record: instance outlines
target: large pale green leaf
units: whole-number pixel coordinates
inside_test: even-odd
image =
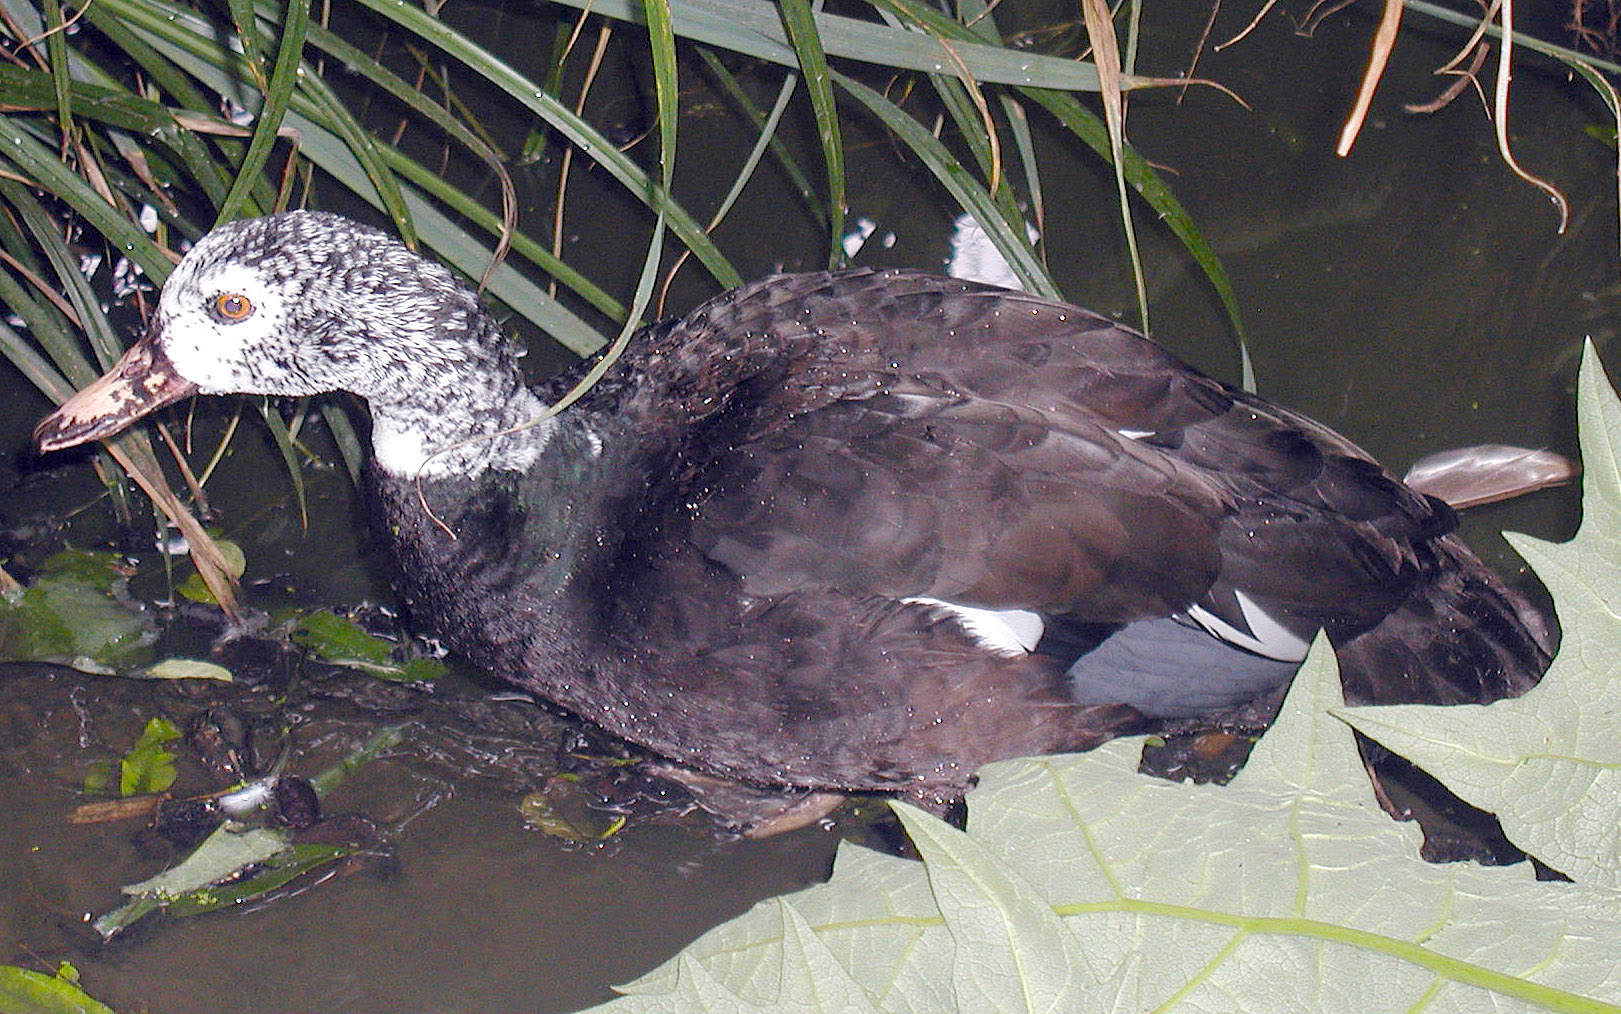
[[[1562,649],[1540,685],[1521,698],[1484,707],[1435,708],[1414,706],[1347,709],[1343,716],[1352,726],[1435,774],[1463,799],[1498,815],[1512,841],[1580,882],[1621,892],[1621,463],[1621,406],[1590,343],[1581,367],[1578,407],[1584,474],[1583,524],[1570,543],[1552,544],[1520,535],[1509,538],[1554,595],[1563,629]]]
[[[900,811],[923,860],[918,864],[846,847],[828,884],[772,901],[702,937],[676,959],[630,986],[607,1011],[789,1010],[978,1011],[1389,1011],[1562,1010],[1621,1011],[1621,901],[1585,884],[1537,883],[1529,866],[1430,865],[1418,858],[1419,829],[1392,821],[1375,803],[1348,729],[1331,714],[1340,702],[1336,666],[1325,643],[1317,644],[1276,724],[1229,787],[1174,785],[1136,772],[1140,741],[1118,741],[1090,754],[1008,762],[989,767],[970,799],[966,833],[912,811]]]

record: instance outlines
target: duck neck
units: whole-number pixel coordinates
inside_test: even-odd
[[[409,478],[374,465],[372,477],[386,535],[400,564],[398,579],[404,603],[422,624],[479,665],[497,673],[532,668],[531,645],[539,643],[563,671],[576,662],[584,634],[591,629],[593,604],[581,586],[592,587],[601,569],[599,556],[613,543],[612,519],[605,521],[599,438],[591,427],[566,414],[550,421],[555,431],[527,470],[487,469],[476,477]]]
[[[491,469],[521,471],[529,468],[549,441],[556,425],[553,419],[539,419],[546,405],[526,387],[517,363],[520,353],[502,337],[495,322],[481,312],[469,328],[450,349],[421,348],[418,355],[397,360],[357,392],[367,399],[371,411],[374,461],[382,471],[404,479],[474,478]]]

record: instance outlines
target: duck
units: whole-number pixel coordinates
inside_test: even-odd
[[[835,799],[846,793],[891,793],[937,810],[957,802],[987,762],[1088,749],[1121,734],[1216,720],[1281,696],[1320,630],[1334,644],[1349,703],[1478,703],[1521,694],[1539,680],[1558,644],[1556,623],[1478,559],[1456,535],[1457,513],[1442,500],[1409,487],[1329,427],[1193,370],[1145,335],[1088,310],[1014,290],[898,268],[775,274],[636,332],[613,367],[563,411],[549,412],[578,382],[580,370],[528,386],[516,346],[466,283],[386,233],[328,212],[292,211],[222,225],[198,240],[164,283],[145,334],[110,371],[43,418],[33,436],[42,454],[111,436],[153,410],[196,394],[302,396],[345,390],[367,402],[372,424],[367,482],[411,621],[483,669],[709,783]]]

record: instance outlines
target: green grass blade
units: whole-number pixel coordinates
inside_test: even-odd
[[[17,171],[38,182],[41,187],[67,203],[90,224],[150,276],[159,282],[169,274],[170,263],[150,238],[103,199],[93,188],[64,165],[56,153],[43,145],[11,117],[0,113],[0,143]]]
[[[1158,214],[1196,261],[1227,311],[1243,361],[1248,362],[1247,343],[1238,301],[1221,261],[1190,216],[1158,174],[1129,146],[1124,149],[1123,171],[1127,182]],[[1046,109],[1064,126],[1090,147],[1102,154],[1108,150],[1107,131],[1101,120],[1072,95],[1041,89],[1027,89],[1025,95]]]
[[[998,97],[1019,155],[1019,162],[1024,184],[1023,191],[1028,197],[1030,204],[1030,215],[1041,234],[1045,233],[1045,206],[1044,193],[1040,177],[1038,155],[1023,104],[1006,93]],[[1038,237],[1038,247],[1042,240]]]
[[[740,276],[696,221],[664,188],[651,181],[644,171],[607,140],[598,130],[520,73],[446,25],[414,7],[396,4],[388,0],[359,0],[362,4],[441,50],[493,84],[545,120],[619,181],[631,194],[657,212],[665,213],[668,228],[686,245],[719,283],[728,288],[742,283]]]
[[[1249,362],[1247,344],[1237,299],[1220,260],[1162,178],[1128,145],[1122,151],[1122,168],[1127,184],[1149,204],[1194,258],[1220,298],[1232,324],[1242,361]],[[1044,107],[1067,129],[1104,158],[1109,158],[1111,149],[1107,127],[1100,118],[1083,106],[1069,90],[1098,90],[1095,69],[1088,65],[1092,80],[1086,88],[1064,86],[1065,90],[1047,87],[1020,87],[1026,96]],[[965,45],[973,36],[972,31],[915,0],[878,0],[883,6],[956,44],[960,39]],[[1136,80],[1128,77],[1122,81],[1122,87],[1131,87]]]
[[[339,137],[362,170],[377,196],[378,202],[406,243],[414,248],[419,245],[419,237],[398,179],[382,149],[383,145],[365,129],[325,82],[312,74],[304,80],[304,92],[311,102],[313,116]]]
[[[131,31],[118,14],[98,3],[90,3],[83,8],[82,14],[98,32],[130,58],[147,78],[182,107],[196,112],[213,114],[215,108],[181,71]]]
[[[842,243],[848,202],[843,144],[836,103],[825,51],[822,46],[816,22],[808,0],[778,0],[777,8],[788,39],[794,51],[814,114],[828,185],[829,228],[831,239],[828,260],[829,267],[841,267],[845,259]]]
[[[1123,94],[1120,48],[1107,0],[1081,0],[1087,33],[1102,86],[1102,103],[1109,144],[1108,160],[1114,171],[1120,222],[1126,243],[1138,305],[1139,325],[1146,333],[1150,325],[1147,287],[1133,219],[1131,201],[1125,173],[1125,100]]]
[[[361,439],[344,409],[329,398],[320,398],[319,408],[337,447],[351,481],[358,487],[361,482],[367,452]]]
[[[941,43],[930,35],[849,17],[820,13],[813,15],[822,47],[828,56],[852,59],[892,68],[930,73],[955,73],[960,64],[978,81],[1088,91],[1097,91],[1096,72],[1090,63],[974,42],[952,43],[952,55],[945,52]],[[798,57],[789,42],[774,5],[756,0],[686,0],[672,9],[674,30],[678,36],[788,67],[798,67]],[[566,5],[626,22],[642,23],[644,17],[639,0],[559,0]],[[960,29],[955,21],[938,16]]]
[[[275,62],[268,83],[260,82],[264,96],[247,151],[237,168],[235,180],[216,217],[216,223],[231,221],[245,213],[256,214],[270,209],[254,207],[251,196],[274,147],[293,92],[298,83],[305,35],[309,22],[309,0],[289,0]],[[258,46],[259,34],[251,0],[230,0],[230,9],[243,45],[246,64],[257,77],[264,62]]]
[[[54,218],[17,183],[0,180],[0,193],[19,216],[56,275],[57,284],[65,293],[101,366],[90,369],[89,380],[117,361],[123,350],[123,344],[115,334],[100,307],[99,298],[80,269],[79,256],[66,243],[60,223]],[[80,371],[74,379],[83,384],[84,374]]]
[[[112,136],[120,151],[127,154],[128,135],[155,140],[176,154],[193,182],[218,200],[223,200],[226,192],[223,173],[193,132],[180,128],[169,109],[161,104],[134,95],[120,87],[73,81],[70,93],[74,113],[77,118],[119,128]],[[14,111],[47,111],[54,108],[55,96],[52,78],[46,73],[0,63],[0,92],[6,96],[7,103]],[[143,155],[151,157],[151,149],[136,145]]]
[[[791,73],[785,77],[770,114],[762,112],[736,78],[706,46],[697,51],[715,79],[741,112],[755,125],[757,136],[767,140],[769,150],[790,181],[813,218],[828,221],[825,204],[777,133],[777,126],[797,87],[798,75]],[[722,205],[730,206],[730,199]],[[739,177],[747,178],[747,172]]]
[[[0,304],[23,321],[36,346],[50,356],[50,372],[55,378],[49,386],[40,388],[55,397],[64,389],[70,395],[77,384],[81,386],[96,377],[97,371],[83,353],[83,346],[69,327],[67,320],[44,298],[25,288],[10,271],[0,269]],[[32,378],[35,374],[46,375],[38,366],[30,365],[24,371]],[[0,194],[9,200],[15,191],[3,189]],[[15,363],[20,353],[8,353]],[[30,355],[37,356],[31,345],[27,350]],[[69,383],[63,376],[70,377],[76,383]]]
[[[1028,291],[1052,298],[1060,297],[1057,288],[1031,249],[1021,227],[1018,231],[1007,222],[986,191],[925,127],[873,89],[833,71],[834,81],[865,106],[902,140],[962,206],[975,217]]]
[[[285,472],[290,480],[298,507],[302,527],[308,528],[308,513],[304,482],[293,437],[279,412],[271,406],[268,399],[261,399],[259,407],[261,415],[276,445],[283,462]]]
[[[153,47],[204,84],[227,95],[236,89],[237,79],[207,57],[218,49],[204,33],[207,25],[181,12],[167,18],[148,0],[100,0],[130,10],[132,28]],[[551,295],[509,265],[501,264],[489,280],[487,291],[516,309],[566,347],[586,355],[604,342],[597,331],[561,306]],[[301,153],[367,202],[381,207],[381,202],[369,178],[344,140],[304,113],[317,114],[308,101],[295,92],[285,123],[301,137]],[[405,203],[421,237],[445,260],[472,277],[479,277],[491,260],[491,251],[449,218],[415,188],[401,188]],[[397,172],[409,159],[378,143]],[[424,169],[416,179],[433,180],[441,189],[449,187]],[[254,96],[241,94],[252,112]]]
[[[673,184],[680,113],[680,86],[678,65],[668,0],[646,0],[647,27],[653,64],[660,144],[659,154],[660,182],[667,193]]]
[[[58,129],[64,138],[74,135],[70,82],[70,67],[69,52],[61,8],[57,0],[41,0],[47,30],[45,40],[49,70],[53,80],[53,90],[55,95]]]
[[[720,203],[710,223],[711,230],[723,221],[752,178],[767,151],[782,148],[776,132],[782,116],[786,111],[797,87],[798,75],[790,73],[786,75],[770,114],[756,123],[757,130],[755,143],[740,168],[730,189]],[[823,209],[818,198],[808,187],[808,181],[804,181],[807,187],[800,192],[817,218],[823,218]],[[785,164],[785,168],[797,169],[791,158]],[[712,59],[712,54],[704,52],[705,59]],[[756,111],[751,103],[744,109]],[[724,73],[724,68],[710,67]]]
[[[255,22],[255,14],[252,0],[227,0],[226,6],[242,48],[243,65],[253,78],[255,86],[262,92],[268,90],[269,84],[264,76],[263,69],[267,62]],[[288,6],[297,6],[297,0],[293,0]]]
[[[4,321],[0,321],[0,351],[36,389],[58,404],[70,397],[76,390],[50,362],[36,351],[34,344],[7,325]],[[4,293],[0,293],[0,302],[15,308],[7,299]]]

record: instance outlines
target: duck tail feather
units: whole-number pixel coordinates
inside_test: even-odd
[[[1523,694],[1539,681],[1559,645],[1557,622],[1488,568],[1457,537],[1449,535],[1427,544],[1429,579],[1417,583],[1405,602],[1374,627],[1335,642],[1348,704],[1482,704]]]

